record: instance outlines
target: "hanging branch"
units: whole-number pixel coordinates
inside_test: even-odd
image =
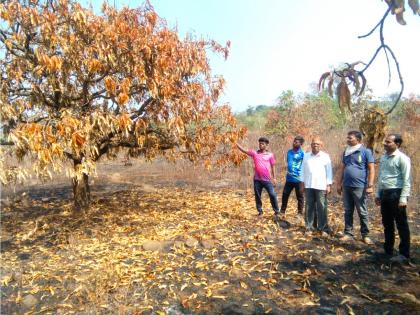
[[[389,46],[385,43],[384,34],[384,24],[390,13],[395,15],[398,23],[405,25],[406,23],[403,17],[404,7],[404,1],[384,0],[389,6],[380,21],[365,35],[358,36],[358,38],[365,38],[371,36],[379,27],[379,32],[380,44],[367,64],[360,61],[353,63],[345,63],[346,67],[326,72],[320,77],[318,89],[323,91],[326,80],[328,84],[327,90],[332,97],[333,95],[333,85],[339,81],[335,93],[338,99],[338,103],[341,110],[347,109],[352,112],[350,104],[351,98],[349,87],[352,83],[354,87],[353,95],[358,98],[364,91],[366,84],[365,71],[370,67],[377,57],[380,52],[383,51],[387,60],[388,74],[388,86],[391,81],[391,64],[390,60],[392,59],[396,67],[400,83],[401,88],[397,98],[392,106],[384,115],[390,114],[395,108],[401,99],[404,89],[404,83],[400,69],[399,63],[395,54]],[[419,0],[412,0],[408,2],[415,15],[420,15]],[[355,67],[360,64],[364,65],[363,70],[356,70]]]
[[[387,59],[388,73],[389,74],[388,83],[389,84],[391,80],[391,70],[389,61],[388,52],[390,53],[395,63],[400,82],[401,88],[400,92],[392,107],[384,114],[389,115],[395,108],[401,98],[402,94],[404,90],[404,84],[401,73],[398,61],[394,53],[391,48],[387,45],[385,43],[383,32],[384,23],[387,17],[393,8],[394,7],[390,5],[382,18],[376,26],[368,33],[364,35],[358,37],[359,39],[369,37],[379,26],[380,30],[380,45],[371,59],[367,64],[362,70],[357,72],[364,74],[363,73],[366,71],[376,58],[379,52],[382,50],[384,51]]]

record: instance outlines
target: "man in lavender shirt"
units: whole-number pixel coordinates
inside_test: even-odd
[[[278,219],[279,208],[276,194],[274,188],[276,182],[275,175],[275,159],[274,154],[268,151],[269,139],[262,137],[258,139],[259,149],[258,151],[246,149],[237,144],[239,150],[253,158],[255,174],[254,177],[254,189],[256,205],[259,217],[263,215],[261,196],[263,188],[268,192],[270,198],[270,202],[274,211],[274,219]]]

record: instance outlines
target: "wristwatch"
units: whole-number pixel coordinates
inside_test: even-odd
[[[373,185],[368,185],[367,188],[373,188]]]

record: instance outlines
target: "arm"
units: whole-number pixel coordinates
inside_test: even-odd
[[[410,192],[410,171],[411,167],[409,158],[401,157],[401,164],[400,162],[401,168],[401,174],[403,182],[403,185],[399,201],[399,207],[405,207],[407,204],[407,197],[409,196]]]
[[[382,166],[382,158],[381,158],[379,163],[379,168],[377,180],[377,184],[375,198],[375,203],[378,207],[380,204],[381,186]]]
[[[242,152],[248,155],[250,154],[248,154],[249,150],[247,149],[246,149],[237,143],[236,144],[237,148]]]
[[[330,159],[328,156],[328,160],[326,166],[325,164],[326,173],[326,177],[327,183],[326,192],[328,195],[331,191],[331,187],[333,180],[332,164]]]
[[[269,162],[270,162],[271,175],[272,181],[275,186],[276,183],[276,175],[275,168],[276,160],[274,154],[271,154]]]
[[[368,185],[366,189],[366,193],[369,194],[373,193],[373,187],[375,172],[375,168],[374,163],[368,163]]]
[[[302,191],[303,194],[305,190],[304,180],[305,172],[304,174],[305,170],[305,158],[304,156],[302,163],[302,165],[300,177],[300,183],[299,183],[301,191]]]
[[[338,171],[338,175],[337,188],[337,192],[340,196],[342,192],[342,184],[344,171],[344,167],[345,167],[343,163],[341,163],[339,168]]]
[[[275,164],[271,164],[271,177],[274,185],[275,184],[276,184],[275,169]]]

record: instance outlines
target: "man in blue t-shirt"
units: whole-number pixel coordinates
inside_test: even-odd
[[[304,195],[300,185],[300,177],[302,169],[302,163],[304,155],[304,152],[301,148],[304,142],[304,138],[300,136],[296,136],[293,142],[292,148],[287,153],[287,166],[286,181],[283,192],[282,197],[282,203],[280,213],[284,216],[287,206],[289,197],[293,189],[295,189],[296,196],[298,203],[298,213],[301,214],[303,213],[304,203]]]
[[[366,197],[373,192],[374,172],[374,158],[372,152],[361,144],[362,134],[358,131],[350,131],[347,135],[347,146],[343,154],[342,163],[340,167],[337,190],[339,194],[343,193],[343,198],[345,226],[344,235],[340,240],[347,241],[354,240],[353,229],[353,218],[354,208],[356,208],[360,221],[361,227],[360,231],[362,236],[362,241],[369,245],[373,243],[369,237],[368,216]]]

